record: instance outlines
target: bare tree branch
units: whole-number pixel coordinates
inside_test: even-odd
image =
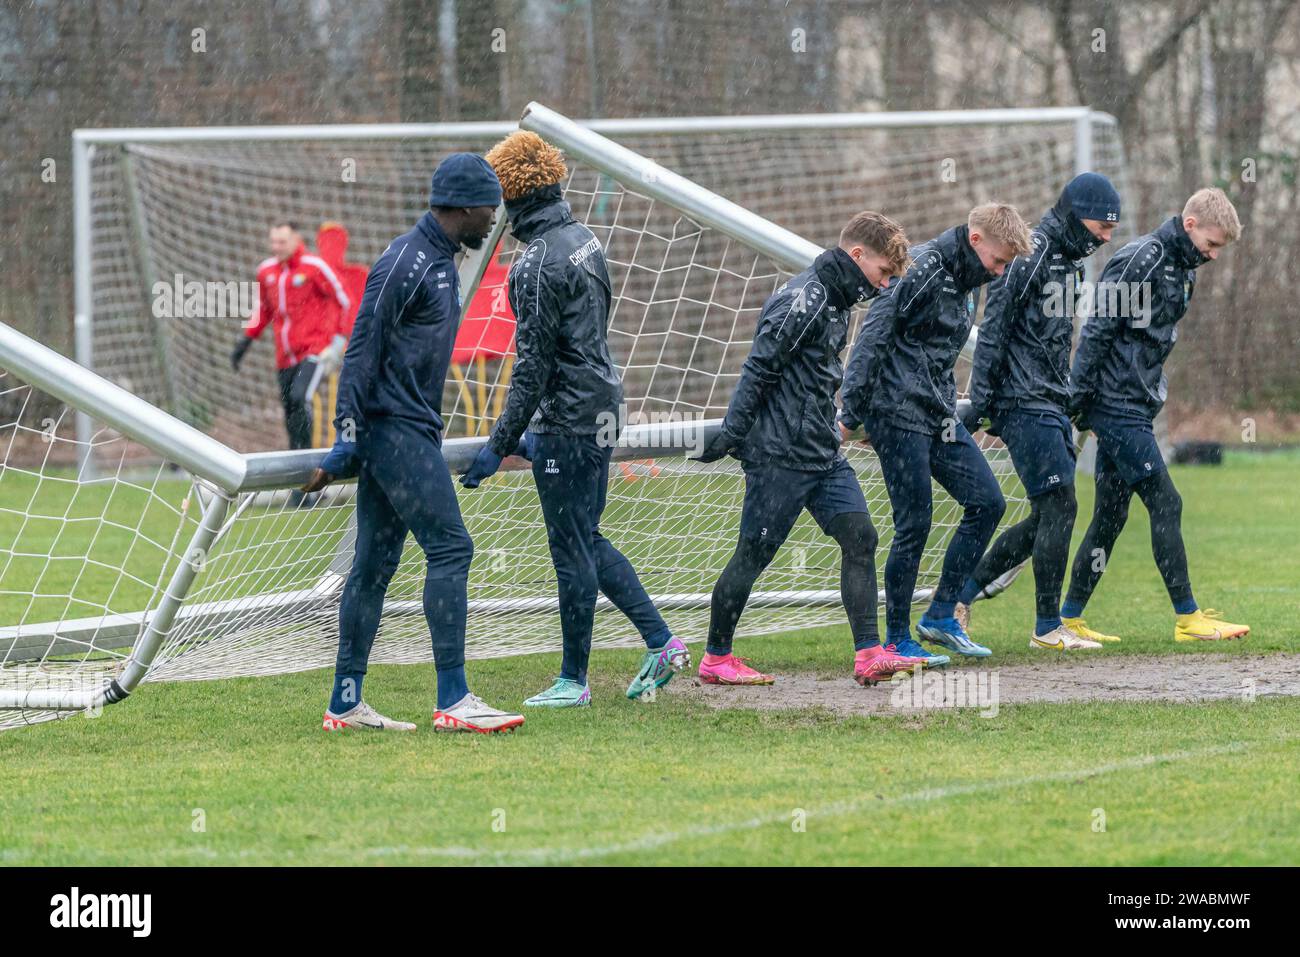
[[[1054,66],[1053,60],[1038,53],[1024,43],[1020,38],[1011,28],[996,21],[987,11],[983,3],[972,0],[963,0],[963,6],[966,12],[972,15],[1009,41],[1013,48],[1027,57],[1039,66],[1050,69]]]
[[[1054,12],[1054,30],[1057,43],[1066,57],[1071,81],[1077,98],[1082,103],[1087,103],[1091,100],[1090,92],[1086,87],[1084,66],[1081,59],[1082,55],[1076,47],[1067,41],[1071,31],[1071,23],[1073,12],[1072,0],[1057,0]]]
[[[1215,0],[1201,0],[1195,8],[1172,26],[1166,35],[1147,55],[1139,67],[1130,76],[1130,85],[1125,94],[1125,99],[1132,99],[1154,73],[1161,69],[1178,48],[1186,31],[1196,24],[1212,5]]]

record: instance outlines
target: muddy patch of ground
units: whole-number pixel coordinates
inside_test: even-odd
[[[1109,701],[1156,701],[1185,702],[1270,696],[1300,696],[1300,655],[1283,654],[1242,656],[1185,654],[1164,656],[1075,656],[1007,666],[966,665],[924,673],[918,684],[915,678],[863,688],[846,675],[829,676],[810,673],[777,674],[776,685],[765,687],[721,687],[700,684],[697,677],[680,676],[664,692],[719,708],[770,710],[818,707],[838,713],[857,715],[914,713],[920,707],[961,706],[981,709],[1038,702]]]

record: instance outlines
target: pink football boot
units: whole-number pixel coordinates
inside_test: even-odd
[[[770,685],[774,683],[774,676],[763,674],[748,666],[746,660],[731,654],[720,656],[705,654],[701,661],[698,673],[700,680],[705,683],[724,685]]]
[[[915,666],[924,666],[925,659],[905,656],[898,654],[895,644],[884,646],[879,645],[855,652],[854,678],[861,686],[874,685],[881,681],[887,681],[896,673],[909,671]]]

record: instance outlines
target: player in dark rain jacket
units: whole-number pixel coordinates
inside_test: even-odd
[[[714,588],[707,648],[698,673],[703,682],[728,685],[771,684],[774,679],[753,669],[731,652],[735,627],[759,575],[770,564],[804,508],[841,548],[841,595],[854,637],[856,678],[862,683],[878,681],[918,663],[882,646],[877,634],[875,552],[877,536],[855,471],[840,451],[841,437],[836,418],[835,396],[843,376],[841,358],[854,306],[874,296],[907,266],[907,242],[900,226],[878,212],[860,212],[843,229],[838,245],[822,253],[807,269],[788,280],[767,301],[758,320],[751,348],[721,428],[698,458],[707,463],[731,454],[741,461],[746,479],[738,546]]]
[[[1069,650],[1101,647],[1099,642],[1079,636],[1060,621],[1060,601],[1077,507],[1074,490],[1075,452],[1072,427],[1066,412],[1069,400],[1069,368],[1075,303],[1084,294],[1082,261],[1110,238],[1122,212],[1119,195],[1106,177],[1090,171],[1074,177],[1034,230],[1032,252],[1015,260],[991,286],[974,354],[969,408],[963,422],[973,434],[991,417],[990,433],[999,436],[1007,447],[1030,501],[1030,515],[1004,532],[987,551],[960,593],[954,617],[967,629],[971,604],[985,587],[1032,557],[1036,599],[1036,623],[1029,640],[1031,648]]]
[[[607,346],[611,288],[604,252],[591,230],[575,220],[559,185],[568,174],[561,153],[532,132],[518,131],[496,145],[486,156],[500,178],[513,234],[526,245],[511,267],[508,292],[516,320],[516,362],[505,406],[489,440],[460,481],[471,489],[496,472],[505,456],[517,452],[531,461],[558,582],[563,651],[561,673],[552,686],[524,702],[529,706],[572,707],[590,704],[587,670],[598,588],[634,623],[648,649],[626,692],[633,699],[666,684],[675,672],[690,666],[685,644],[673,635],[627,559],[599,530],[606,501],[609,468],[621,410],[622,383]]]
[[[929,609],[917,625],[921,637],[965,655],[988,656],[989,650],[973,642],[954,616],[958,591],[977,563],[1005,510],[1005,501],[993,473],[966,428],[956,418],[955,362],[968,338],[973,319],[972,290],[1000,275],[1013,259],[1030,251],[1030,230],[1013,207],[987,203],[972,210],[966,224],[952,228],[914,251],[914,264],[889,293],[875,302],[855,343],[843,392],[841,418],[847,430],[863,424],[878,456],[893,510],[895,533],[885,571],[887,642],[904,655],[922,659],[930,666],[947,664],[948,656],[928,653],[910,634],[910,607],[932,519],[932,478],[962,506],[964,515],[947,548],[942,572]]]
[[[437,675],[438,706],[433,716],[435,731],[505,731],[523,723],[523,717],[489,707],[469,691],[464,673],[467,579],[474,548],[462,520],[451,476],[442,455],[442,394],[460,316],[460,295],[454,255],[461,247],[479,248],[489,233],[500,197],[500,184],[482,157],[462,152],[446,158],[433,174],[429,207],[413,229],[393,241],[371,269],[340,376],[335,422],[337,442],[302,491],[312,494],[336,478],[358,476],[355,558],[341,596],[339,649],[334,688],[323,725],[328,731],[350,728],[416,729],[414,724],[386,719],[362,700],[361,688],[389,582],[398,566],[408,531],[414,534],[427,560],[422,604],[430,632]]]
[[[1250,628],[1219,619],[1214,611],[1201,611],[1193,595],[1181,531],[1181,500],[1166,467],[1153,432],[1153,419],[1165,402],[1167,385],[1162,367],[1177,338],[1177,324],[1184,316],[1194,290],[1197,267],[1217,258],[1222,249],[1240,236],[1241,227],[1234,206],[1220,189],[1201,189],[1188,200],[1181,215],[1170,218],[1155,231],[1121,248],[1105,267],[1096,297],[1095,313],[1083,327],[1072,370],[1070,409],[1080,427],[1091,429],[1097,438],[1096,493],[1092,522],[1077,553],[1061,615],[1067,626],[1087,638],[1119,640],[1087,629],[1081,614],[1100,578],[1126,520],[1131,497],[1136,492],[1150,514],[1153,553],[1174,607],[1176,641],[1220,640],[1246,636]]]

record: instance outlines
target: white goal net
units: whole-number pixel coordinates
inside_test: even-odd
[[[512,128],[510,124],[455,124],[429,127],[378,127],[368,138],[345,131],[291,139],[218,130],[130,131],[135,139],[104,133],[89,145],[89,259],[83,364],[240,451],[282,449],[287,444],[268,330],[235,373],[227,360],[245,316],[229,306],[256,295],[255,267],[264,258],[267,228],[281,219],[296,222],[311,243],[321,223],[340,222],[351,234],[346,260],[368,267],[393,237],[407,230],[427,199],[430,172],[440,157],[457,150],[484,151]],[[593,126],[621,144],[819,246],[831,244],[851,212],[874,207],[899,220],[918,243],[963,220],[972,205],[992,199],[1013,203],[1031,223],[1048,208],[1079,165],[1109,174],[1123,190],[1124,168],[1118,134],[1106,117],[1073,110],[904,114],[916,125],[901,125],[884,116],[716,118],[705,121],[606,121]],[[726,236],[678,222],[673,210],[654,209],[605,173],[576,163],[566,194],[578,214],[606,244],[609,256],[624,268],[619,305],[611,322],[611,349],[628,377],[628,402],[696,411],[707,417],[721,414],[748,344],[748,330],[731,319],[752,304],[735,295],[755,267],[777,274],[771,264],[719,259]],[[484,362],[462,361],[446,388],[449,436],[484,432],[507,367],[485,350]],[[504,299],[485,290],[469,305],[469,324],[509,314]],[[515,244],[507,237],[487,284],[510,262]],[[713,288],[709,267],[720,269],[728,285]],[[691,310],[691,303],[713,304],[707,316]],[[462,336],[465,353],[476,344]]]
[[[237,374],[227,361],[243,316],[169,308],[189,298],[186,283],[224,285],[252,279],[270,222],[296,219],[309,237],[322,220],[341,222],[351,233],[350,261],[365,265],[424,208],[429,173],[442,155],[459,149],[485,150],[512,126],[482,124],[381,135],[257,136],[193,130],[134,140],[122,134],[85,138],[89,269],[81,285],[82,358],[140,402],[144,412],[112,393],[86,396],[56,374],[77,378],[27,340],[0,351],[0,463],[0,715],[0,728],[52,717],[97,697],[112,680],[200,679],[330,666],[336,648],[338,595],[351,558],[352,486],[334,488],[314,509],[295,508],[288,497],[312,454],[273,453],[286,445],[269,341],[254,348]],[[632,444],[672,421],[707,422],[723,415],[764,300],[860,207],[895,215],[918,242],[962,220],[972,204],[992,197],[1015,203],[1031,221],[1051,204],[1087,149],[1094,167],[1121,178],[1119,145],[1104,120],[1063,118],[1019,123],[810,127],[808,118],[753,126],[640,121],[607,131],[636,153],[598,145],[594,155],[560,137],[571,163],[565,198],[605,245],[615,289],[610,347],[624,372]],[[709,591],[734,547],[743,484],[734,462],[702,467],[685,461],[677,446],[625,450],[612,467],[605,531],[629,557],[676,632],[691,640],[704,636]],[[530,474],[509,470],[460,499],[477,552],[470,585],[469,657],[480,658],[558,648],[554,576]],[[762,580],[740,628],[750,634],[838,624],[838,550],[804,519]],[[466,460],[494,419],[510,370],[509,351],[488,347],[467,338],[446,394],[449,462]],[[429,642],[420,604],[424,564],[412,540],[390,588],[374,662],[428,662]],[[478,289],[467,288],[467,329],[511,321],[501,285],[516,244],[506,237]],[[849,449],[881,534],[881,558],[892,539],[888,502],[872,453]],[[932,585],[959,510],[940,492],[917,597]],[[596,646],[635,645],[636,631],[603,601],[596,620]],[[1011,504],[1004,522],[1020,518],[1024,500],[1004,453],[988,450]],[[772,222],[717,220],[718,195]],[[159,436],[153,425],[172,416],[193,431]],[[674,170],[706,188],[692,192],[665,170]],[[159,289],[177,294],[160,306]]]

